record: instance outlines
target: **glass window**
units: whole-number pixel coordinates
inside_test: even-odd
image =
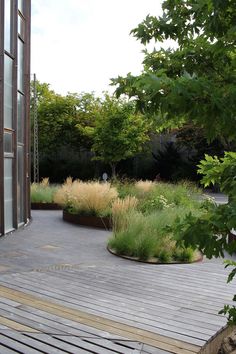
[[[23,18],[19,15],[18,16],[18,33],[21,37],[23,40],[24,38],[25,22]]]
[[[18,224],[20,224],[24,222],[24,147],[20,145],[18,145],[18,174],[17,193],[17,199],[18,203],[17,207],[18,215]]]
[[[24,92],[24,44],[19,38],[18,41],[18,90]]]
[[[24,0],[18,0],[18,8],[21,13],[24,14]]]
[[[13,182],[12,175],[12,159],[10,158],[5,158],[4,161],[4,210],[5,220],[4,218],[5,224],[5,232],[10,232],[13,228],[13,195],[12,180]]]
[[[17,105],[17,123],[18,127],[17,132],[17,138],[18,142],[23,143],[24,141],[24,97],[22,94],[18,93],[17,100],[18,104]]]
[[[5,153],[9,153],[12,154],[13,152],[13,136],[11,132],[4,132],[4,151]]]
[[[11,33],[12,35],[11,28],[11,0],[5,0],[4,5],[5,3],[5,13],[4,18],[5,16],[4,31],[4,40],[5,42],[4,47],[6,51],[11,52]]]
[[[13,61],[9,56],[5,54],[4,59],[4,127],[7,128],[12,128],[12,108],[13,110],[12,99],[13,101],[12,94],[13,84],[12,79]]]

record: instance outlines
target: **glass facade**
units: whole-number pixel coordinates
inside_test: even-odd
[[[29,173],[28,169],[30,164],[28,160],[29,154],[29,110],[30,76],[30,0],[0,0],[0,77],[4,78],[0,83],[0,235],[10,232],[27,223],[30,216],[29,192],[30,188]]]

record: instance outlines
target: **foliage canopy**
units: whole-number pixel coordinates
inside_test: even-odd
[[[95,158],[111,165],[113,178],[117,172],[115,171],[116,165],[121,160],[129,158],[142,151],[144,143],[150,139],[148,134],[150,125],[140,113],[135,113],[135,108],[132,103],[106,95],[104,100],[100,108],[96,113],[96,119],[93,131],[93,141],[92,150],[95,154]]]
[[[130,74],[125,77],[120,77],[112,80],[114,85],[118,85],[116,91],[117,95],[125,93],[131,97],[135,97],[141,110],[157,114],[160,119],[175,125],[190,121],[205,129],[209,139],[213,139],[219,135],[225,135],[229,140],[236,136],[236,46],[236,11],[235,2],[231,0],[164,0],[163,5],[163,15],[158,18],[148,15],[144,21],[132,30],[132,34],[145,45],[153,41],[160,43],[165,43],[167,39],[175,41],[173,48],[163,49],[165,48],[155,49],[151,52],[145,50],[144,69],[140,76],[134,76]]]

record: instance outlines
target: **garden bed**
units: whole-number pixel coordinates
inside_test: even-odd
[[[31,202],[31,209],[34,210],[60,210],[62,209],[61,206],[55,203],[49,203],[45,202],[47,203],[39,202]]]
[[[63,220],[71,223],[81,225],[90,227],[99,228],[107,230],[110,230],[112,227],[112,223],[110,218],[108,217],[87,216],[86,216],[70,213],[67,211],[63,210]]]
[[[136,260],[147,261],[150,263],[190,263],[201,259],[203,257],[195,254],[195,250],[191,247],[186,247],[183,242],[177,242],[175,238],[175,226],[176,220],[182,220],[190,213],[194,215],[200,214],[204,212],[201,207],[202,202],[198,197],[201,193],[196,187],[185,183],[173,185],[148,181],[140,181],[133,183],[116,182],[116,184],[93,182],[72,181],[69,177],[60,189],[58,189],[54,196],[54,201],[61,205],[63,209],[63,220],[74,224],[103,229],[112,230],[111,238],[108,241],[108,246],[112,253]]]

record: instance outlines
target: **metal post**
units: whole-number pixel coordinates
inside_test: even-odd
[[[36,78],[36,74],[34,74],[33,96],[33,142],[33,167],[34,175],[33,173],[34,178],[33,179],[35,183],[38,183],[39,181],[39,161],[38,142],[38,126],[37,107],[37,97]]]

